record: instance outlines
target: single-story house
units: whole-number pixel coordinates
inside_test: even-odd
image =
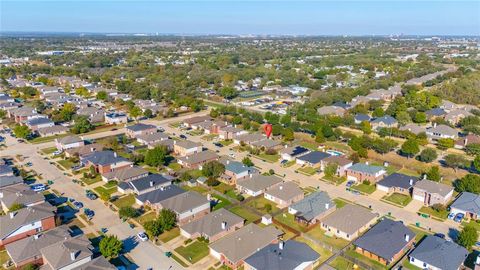
[[[72,157],[78,155],[78,157],[82,157],[97,151],[102,151],[103,149],[103,145],[98,143],[94,143],[92,144],[88,144],[78,147],[73,148],[69,148],[64,151],[66,157]]]
[[[114,112],[110,113],[105,113],[105,123],[107,124],[114,125],[121,124],[125,124],[128,122],[128,118],[126,114],[125,113],[121,113]]]
[[[76,136],[66,136],[64,137],[55,139],[56,148],[60,151],[63,151],[71,148],[75,148],[79,147],[84,146],[84,142],[80,137]]]
[[[51,127],[39,128],[36,132],[42,137],[46,137],[58,135],[67,133],[69,129],[67,127],[60,125],[55,125]]]
[[[370,181],[371,183],[375,183],[382,179],[386,173],[385,167],[369,165],[368,163],[357,163],[345,169],[346,177],[347,175],[347,180],[351,180],[357,182]]]
[[[280,208],[284,208],[289,206],[293,203],[300,201],[304,198],[304,194],[303,190],[299,188],[296,184],[290,181],[288,181],[269,187],[264,193],[264,197],[269,200],[275,203]]]
[[[415,184],[419,179],[416,177],[411,176],[399,173],[393,173],[376,183],[376,189],[389,193],[399,193],[411,196],[413,188]]]
[[[390,128],[397,127],[398,125],[398,121],[394,118],[392,116],[386,115],[384,116],[372,119],[370,122],[373,129],[377,130],[381,128]]]
[[[426,133],[426,127],[418,124],[413,123],[409,123],[404,126],[401,126],[399,129],[399,130],[404,131],[408,131],[416,135],[420,134],[421,133]]]
[[[454,140],[458,138],[458,132],[457,130],[446,125],[435,125],[426,129],[426,132],[427,136],[430,140],[449,139],[454,139]]]
[[[428,120],[434,120],[436,118],[443,118],[446,114],[447,113],[444,109],[440,108],[435,108],[425,111],[425,113],[427,117]]]
[[[455,148],[459,149],[463,149],[470,144],[480,144],[480,136],[475,134],[468,134],[467,136],[463,137],[461,137],[455,141]]]
[[[262,134],[258,133],[254,133],[250,134],[245,134],[237,136],[233,139],[234,143],[234,144],[239,145],[243,143],[247,145],[250,145],[255,142],[263,140],[267,137],[266,136]]]
[[[326,192],[317,191],[310,194],[303,199],[297,202],[290,205],[288,209],[288,213],[294,215],[297,222],[308,225],[312,225],[317,223],[322,218],[333,212],[336,208],[335,202],[330,198]]]
[[[167,134],[160,132],[156,132],[147,134],[141,135],[139,135],[136,137],[138,142],[144,145],[149,145],[154,144],[161,141],[169,139],[169,137]]]
[[[284,181],[279,177],[270,175],[270,176],[261,175],[260,173],[255,175],[250,175],[246,178],[237,182],[237,188],[240,192],[245,193],[251,196],[257,196],[262,194],[269,188],[279,184]]]
[[[455,243],[436,236],[428,235],[420,243],[409,255],[409,262],[415,266],[422,269],[433,269],[456,270],[461,269],[461,268],[469,253],[465,248]]]
[[[232,140],[237,137],[244,134],[247,134],[248,132],[242,129],[236,127],[226,126],[224,127],[222,127],[218,129],[219,138],[225,140]],[[212,128],[215,127],[214,125]]]
[[[43,194],[34,191],[27,185],[23,183],[19,183],[21,184],[11,185],[6,187],[0,188],[0,204],[1,208],[6,214],[9,210],[13,205],[22,205],[28,207],[40,204],[45,202],[45,198]]]
[[[456,214],[460,213],[464,214],[465,218],[468,219],[478,220],[480,216],[480,195],[468,192],[462,192],[460,196],[458,196],[456,200],[450,205],[450,212]]]
[[[317,113],[321,116],[330,115],[345,116],[343,115],[347,112],[346,111],[344,108],[337,106],[333,106],[333,105],[331,106],[324,106],[317,109]]]
[[[270,149],[277,149],[281,147],[281,143],[278,141],[273,140],[273,139],[266,138],[258,141],[256,141],[251,143],[250,145],[254,147],[267,150]]]
[[[46,117],[44,118],[37,118],[26,121],[25,124],[28,127],[34,132],[41,128],[45,128],[52,127],[56,124],[53,121]]]
[[[317,151],[312,151],[308,153],[300,156],[296,158],[296,164],[303,166],[308,166],[315,167],[320,166],[321,161],[327,158],[331,155],[325,152]]]
[[[378,215],[373,213],[369,210],[359,205],[348,204],[343,207],[335,211],[321,220],[321,226],[328,234],[332,234],[338,237],[343,238],[349,241],[356,238],[364,231],[368,229],[371,225],[375,223],[377,216]]]
[[[173,150],[176,155],[183,156],[191,155],[197,153],[201,152],[203,150],[203,146],[201,143],[189,141],[190,140],[174,140],[174,143]]]
[[[294,160],[299,156],[300,156],[309,152],[310,150],[301,146],[297,146],[289,147],[286,145],[285,144],[285,148],[281,149],[279,152],[281,156],[282,160],[286,160],[290,161]]]
[[[80,158],[80,163],[87,167],[94,166],[97,172],[101,174],[105,174],[116,170],[120,170],[133,165],[134,163],[125,158],[117,155],[117,153],[112,151],[106,150],[108,151],[97,151]]]
[[[454,188],[451,186],[436,182],[424,179],[420,181],[416,182],[413,189],[413,199],[423,202],[427,206],[431,206],[435,204],[439,204],[446,205],[451,199],[453,194]]]
[[[130,181],[141,178],[146,177],[149,173],[149,172],[142,168],[137,166],[130,166],[132,167],[128,167],[110,172],[106,173],[102,175],[102,180],[106,182],[112,181],[123,182]]]
[[[163,189],[172,184],[173,178],[167,175],[153,174],[148,174],[145,176],[136,178],[129,181],[120,183],[118,187],[119,192],[123,193],[130,192],[136,193],[134,194],[139,195],[146,193],[159,189]]]
[[[341,176],[345,175],[345,170],[353,165],[353,161],[343,156],[332,155],[322,160],[321,159],[320,167],[322,171],[330,164],[336,164],[337,166],[337,173],[336,171],[337,176]]]
[[[138,124],[131,125],[126,127],[126,135],[130,138],[137,138],[138,136],[150,134],[154,133],[157,131],[157,127],[153,125],[140,123],[136,123]]]
[[[367,121],[365,122],[370,122],[371,118],[369,115],[360,113],[358,113],[354,116],[354,120],[355,124],[362,124],[360,123]]]
[[[187,127],[192,127],[194,124],[206,121],[211,121],[212,118],[209,116],[196,116],[198,117],[193,117],[186,119],[183,120],[183,125]]]
[[[470,112],[465,110],[455,110],[446,114],[444,118],[445,120],[446,121],[452,125],[457,125],[463,118],[475,115]]]
[[[203,151],[201,152],[200,152],[182,157],[178,157],[177,159],[179,164],[186,168],[193,169],[201,169],[204,164],[210,161],[218,160],[219,156],[215,153],[211,151]]]

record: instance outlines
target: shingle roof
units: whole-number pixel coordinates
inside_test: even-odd
[[[27,123],[28,125],[33,126],[44,124],[49,124],[54,122],[48,118],[36,118],[34,119],[28,120]]]
[[[407,227],[401,222],[385,218],[356,240],[354,242],[355,245],[361,248],[379,256],[380,257],[389,261],[398,253],[405,248],[408,243],[406,240],[406,235],[408,235],[408,240],[411,241],[415,236],[414,232]]]
[[[71,270],[117,270],[117,268],[108,261],[105,257],[101,256],[98,257],[84,264],[74,268]]]
[[[127,126],[126,129],[136,132],[137,131],[139,131],[151,129],[156,129],[156,126],[148,124],[138,123],[139,124],[130,125],[132,126]]]
[[[0,165],[0,175],[9,175],[13,174],[13,169],[10,165],[4,164],[2,165]],[[1,184],[0,186],[1,188]]]
[[[329,157],[331,155],[325,152],[315,151],[313,151],[311,152],[301,156],[297,157],[297,160],[305,161],[313,164],[317,164],[318,163],[322,160]]]
[[[397,123],[397,120],[391,116],[386,115],[386,116],[379,117],[372,120],[370,121],[373,123],[385,123],[383,124],[391,125]]]
[[[375,174],[385,169],[383,167],[379,166],[368,165],[363,163],[357,163],[348,168],[348,170],[361,172],[371,174]]]
[[[144,203],[148,201],[152,204],[155,204],[172,197],[187,192],[175,185],[171,185],[161,189],[154,190],[140,195],[139,194],[136,198],[140,201]]]
[[[289,200],[303,194],[303,190],[299,188],[296,184],[290,181],[288,181],[271,187],[266,190],[265,193],[285,201]]]
[[[455,201],[450,207],[450,208],[454,208],[478,215],[480,215],[480,195],[471,193],[469,192],[462,192],[462,193]]]
[[[200,163],[218,158],[218,155],[215,153],[211,151],[203,151],[184,157],[179,157],[178,160],[180,160],[185,163],[191,164],[195,164]]]
[[[429,235],[413,250],[410,256],[416,259],[443,270],[457,270],[462,264],[465,260],[469,253],[464,247],[460,246],[454,242],[448,241],[439,237]]]
[[[271,148],[275,147],[281,144],[280,142],[270,139],[266,138],[258,141],[256,141],[251,143],[251,145],[258,147],[262,147]]]
[[[458,131],[457,130],[446,125],[438,125],[434,127],[427,128],[427,133],[437,133],[450,136],[456,136],[458,135]]]
[[[14,204],[27,205],[27,206],[33,204],[45,201],[45,198],[43,194],[33,191],[28,185],[24,184],[14,185],[10,186],[0,189],[0,193],[3,195],[0,199],[1,202],[8,208]]]
[[[357,113],[359,114],[356,114],[354,118],[355,118],[356,121],[361,121],[359,122],[368,121],[372,118],[369,115],[365,114]]]
[[[6,187],[12,185],[20,183],[23,183],[23,179],[21,177],[17,176],[0,176],[0,188]]]
[[[53,269],[59,269],[72,264],[93,255],[93,247],[88,239],[84,235],[80,235],[80,236],[73,238],[66,239],[60,242],[55,243],[49,246],[42,248],[41,251],[43,257]],[[71,252],[76,253],[74,258],[72,261]]]
[[[137,140],[142,140],[148,143],[163,140],[167,139],[170,137],[166,134],[161,132],[156,132],[154,133],[142,135],[137,136]]]
[[[225,165],[225,169],[226,171],[230,171],[236,174],[240,174],[241,173],[250,171],[254,169],[254,168],[246,166],[242,163],[237,161],[227,161]]]
[[[186,148],[184,149],[189,149],[197,147],[201,147],[202,145],[201,143],[189,141],[190,140],[174,140],[174,144],[179,147]]]
[[[102,151],[94,152],[90,154],[83,157],[82,160],[86,160],[92,163],[92,164],[101,165],[107,165],[120,162],[127,161],[129,161],[127,159],[117,155],[115,152],[107,150],[108,151]]]
[[[130,181],[130,182],[127,183],[130,185],[140,192],[148,189],[155,186],[163,185],[167,183],[171,183],[172,180],[169,176],[168,178],[162,175],[158,174],[151,174],[144,177]]]
[[[379,185],[387,187],[398,187],[406,189],[412,188],[418,180],[418,178],[417,177],[409,176],[404,174],[398,173],[394,173],[386,177],[377,183],[377,185]]]
[[[295,146],[293,147],[288,147],[283,149],[279,151],[282,154],[287,154],[294,157],[305,153],[309,151],[310,150],[301,146]]]
[[[61,144],[70,144],[84,141],[79,137],[77,136],[66,136],[58,139],[56,140]]]
[[[274,176],[268,176],[257,174],[259,175],[253,175],[249,178],[240,181],[236,184],[246,189],[256,192],[263,190],[277,184],[281,183],[282,181],[283,180],[278,177]]]
[[[4,239],[8,237],[8,235],[22,226],[28,224],[48,218],[54,216],[53,208],[50,204],[45,202],[41,204],[21,209],[14,214],[13,218],[9,215],[0,216],[0,239]]]
[[[305,243],[299,242],[293,240],[289,240],[285,242],[281,242],[284,248],[280,249],[279,244],[271,244],[259,250],[245,260],[245,262],[256,269],[269,270],[288,270],[297,269],[302,263],[313,262],[319,259],[320,255]]]
[[[163,208],[169,209],[179,214],[189,211],[197,207],[210,203],[208,199],[202,195],[196,192],[188,191],[171,197],[164,200],[160,202]]]
[[[363,227],[368,224],[378,216],[365,208],[357,205],[347,204],[347,205],[337,210],[323,219],[322,223],[346,233],[352,235]]]
[[[434,108],[429,110],[428,109],[425,113],[428,115],[433,116],[441,116],[447,113],[446,112],[444,109],[440,108]]]
[[[191,222],[181,227],[181,229],[191,234],[198,233],[211,237],[216,235],[224,230],[228,229],[233,225],[235,225],[239,223],[243,223],[244,219],[238,216],[223,208],[219,209],[219,210],[212,212],[201,218]],[[222,223],[226,221],[226,229],[222,229]]]
[[[310,194],[302,200],[291,205],[289,208],[296,210],[297,212],[296,216],[300,216],[304,219],[308,221],[312,220],[320,214],[335,206],[335,204],[326,192],[318,191]]]
[[[137,166],[132,166],[134,167],[129,167],[104,174],[103,177],[104,177],[110,180],[111,179],[116,179],[119,181],[125,181],[125,180],[141,176],[142,175],[147,175],[148,173],[149,172],[142,168]]]
[[[328,164],[331,163],[337,164],[339,166],[343,166],[354,163],[349,159],[344,156],[339,156],[333,155],[331,156],[326,158],[321,161],[324,162]]]
[[[450,193],[453,189],[453,187],[440,183],[428,180],[423,180],[416,182],[416,183],[414,187],[420,189],[424,190],[430,193],[435,193],[440,195],[444,197]]]

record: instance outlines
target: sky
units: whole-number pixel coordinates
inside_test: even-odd
[[[252,0],[242,1],[223,0],[211,1],[172,1],[82,0],[60,0],[54,1],[36,0],[0,0],[0,31],[31,32],[70,32],[93,33],[148,33],[171,34],[239,34],[308,35],[387,35],[394,34],[417,35],[480,35],[480,1],[451,1],[445,0],[429,1],[401,0],[353,1],[280,1],[256,1]]]

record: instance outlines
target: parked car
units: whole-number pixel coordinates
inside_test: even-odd
[[[37,192],[41,192],[46,190],[46,185],[42,184],[35,184],[30,186],[33,191]]]
[[[179,137],[183,139],[187,139],[187,136],[186,136],[182,134],[179,136]]]
[[[93,218],[95,214],[94,211],[89,209],[90,208],[85,208],[84,211],[84,213],[89,220]]]
[[[289,161],[287,160],[281,160],[280,164],[281,163],[283,165],[287,163]]]
[[[349,188],[355,184],[355,181],[350,180],[350,182],[349,180],[346,184],[346,187]]]
[[[449,213],[448,218],[448,219],[452,219],[453,220],[455,216],[455,213]]]
[[[27,167],[31,167],[33,165],[32,162],[28,162],[24,165]]]
[[[445,237],[445,234],[439,233],[435,233],[434,236],[444,239],[445,239],[446,235]]]
[[[98,198],[96,194],[89,190],[86,190],[86,197],[91,200],[94,200]]]
[[[80,201],[75,201],[74,203],[73,201],[73,206],[77,209],[79,209],[83,208],[83,203],[79,202]]]
[[[459,214],[455,215],[454,221],[458,223],[461,223],[462,219],[463,221],[464,215],[463,213],[457,213]]]
[[[215,146],[220,148],[224,146],[220,143],[218,142],[216,142],[212,144],[216,145]]]
[[[158,127],[158,131],[163,132],[165,132],[165,129],[161,127]]]
[[[230,153],[229,156],[233,158],[235,158],[235,154],[234,153]]]
[[[137,234],[137,237],[142,241],[147,241],[148,239],[148,237],[145,232],[141,232]]]
[[[101,232],[104,234],[108,232],[108,229],[106,228],[101,228]]]

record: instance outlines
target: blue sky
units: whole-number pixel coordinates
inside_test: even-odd
[[[46,1],[0,0],[0,31],[76,32],[141,33],[208,34],[286,34],[309,35],[380,35],[397,34],[428,35],[480,35],[480,1],[449,1],[445,0],[429,1],[398,0],[368,1],[236,1],[227,0],[221,1],[127,1],[123,0],[111,1],[86,1],[74,0]]]

